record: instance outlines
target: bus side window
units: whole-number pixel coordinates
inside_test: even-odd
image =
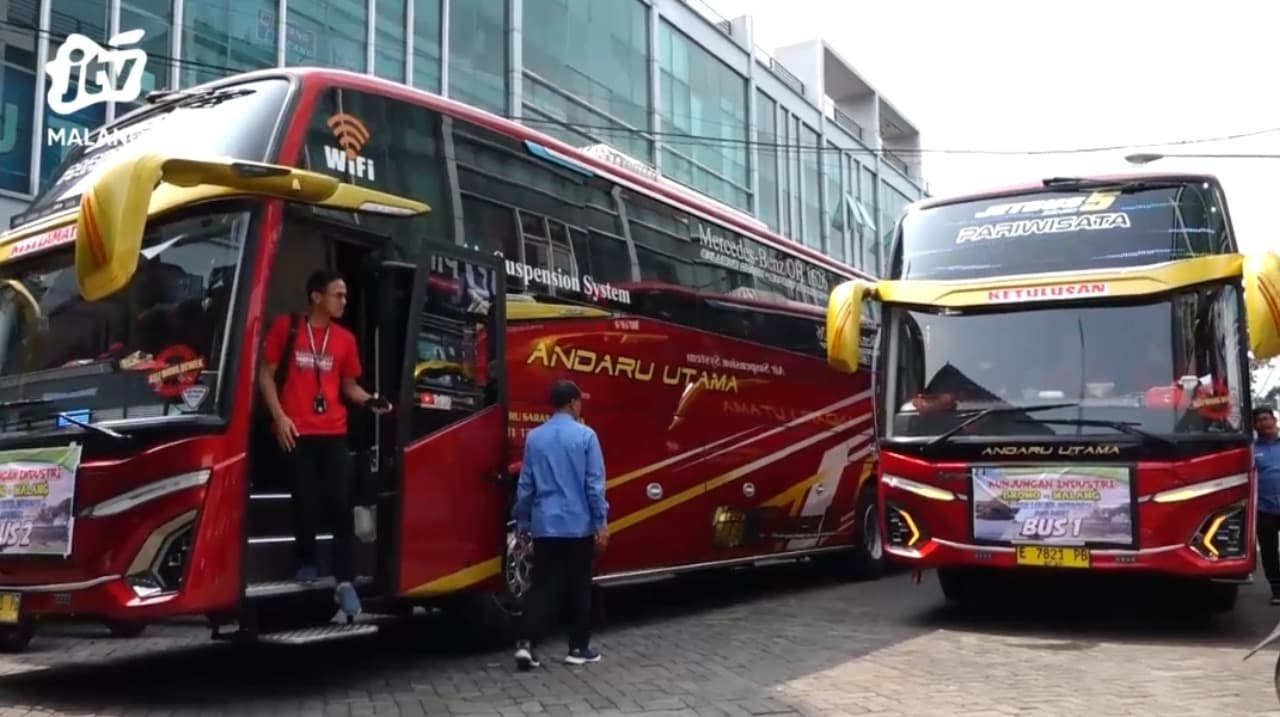
[[[449,426],[496,401],[493,334],[497,329],[494,296],[497,278],[489,268],[461,260],[432,255],[421,310],[413,371],[415,402],[413,409],[411,441]]]

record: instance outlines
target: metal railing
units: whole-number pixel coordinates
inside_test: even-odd
[[[831,112],[830,117],[835,123],[851,133],[860,141],[865,141],[865,132],[863,127],[859,124],[849,115],[841,110],[832,102],[829,106]]]

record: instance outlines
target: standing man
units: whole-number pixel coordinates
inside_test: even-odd
[[[563,602],[570,614],[569,650],[564,662],[576,665],[598,662],[601,654],[590,645],[591,597],[594,556],[608,546],[607,516],[608,506],[605,496],[605,468],[600,444],[596,432],[579,422],[582,411],[582,392],[572,381],[560,380],[553,385],[550,397],[556,413],[544,424],[532,430],[527,436],[513,514],[521,535],[531,535],[535,544],[532,583],[524,614],[523,639],[518,642],[515,657],[518,669],[527,670],[540,664],[533,649],[541,642]]]
[[[1254,455],[1257,474],[1258,497],[1257,508],[1257,531],[1261,560],[1266,577],[1270,585],[1272,605],[1280,605],[1280,437],[1274,411],[1267,407],[1256,407],[1253,411],[1253,419],[1256,436],[1254,447]]]
[[[356,383],[362,372],[355,335],[334,321],[344,314],[348,294],[345,282],[338,273],[320,269],[313,272],[305,283],[309,309],[303,317],[280,316],[267,331],[263,363],[259,375],[259,386],[271,414],[275,436],[284,454],[290,478],[299,581],[310,582],[317,579],[316,534],[318,516],[327,514],[333,525],[332,565],[336,583],[335,600],[347,615],[357,616],[362,608],[353,584],[354,517],[351,502],[352,469],[349,458],[347,412],[341,397],[381,414],[390,411],[390,403],[368,393]],[[277,367],[284,369],[283,385],[277,386]]]

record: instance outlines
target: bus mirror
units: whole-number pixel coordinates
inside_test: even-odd
[[[194,160],[154,154],[145,154],[112,164],[104,170],[83,195],[77,222],[75,253],[76,274],[81,295],[88,301],[104,298],[126,285],[136,269],[153,191],[161,181],[181,187],[218,186],[253,194],[296,201],[339,211],[375,213],[394,216],[416,216],[431,211],[427,204],[384,192],[359,187],[319,173],[284,166],[229,160]]]
[[[97,178],[83,193],[77,218],[74,251],[77,282],[82,296],[91,301],[106,297],[126,285],[136,269],[152,192],[159,182],[163,172],[163,156],[144,155],[134,159],[115,163],[103,169]]]
[[[865,300],[874,298],[875,285],[859,278],[837,285],[830,295],[828,301],[826,328],[827,362],[835,370],[845,373],[854,373],[859,369],[862,338],[863,305]]]
[[[1257,360],[1265,360],[1280,355],[1280,257],[1271,252],[1260,252],[1246,256],[1244,268],[1244,281],[1245,301],[1251,350]]]

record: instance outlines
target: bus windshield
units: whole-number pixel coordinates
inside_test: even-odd
[[[949,204],[910,211],[902,220],[900,249],[894,254],[893,278],[951,280],[1046,272],[1093,270],[1150,264],[1235,251],[1217,186],[1203,182],[1160,182],[1120,189],[1052,190]]]
[[[252,161],[270,161],[268,155],[288,94],[290,82],[283,78],[272,78],[211,89],[193,88],[178,94],[172,99],[162,98],[156,105],[145,108],[91,134],[87,141],[73,144],[52,179],[27,210],[12,219],[10,226],[14,227],[75,207],[83,191],[97,175],[106,160],[152,152],[172,154],[190,158],[227,158]]]
[[[1243,435],[1248,427],[1240,415],[1245,384],[1239,290],[1232,284],[1181,292],[1148,303],[1078,306],[1010,312],[961,312],[951,309],[932,311],[893,307],[890,311],[888,415],[888,439],[933,438],[988,408],[1000,409],[964,427],[955,437],[989,437],[1120,436],[1137,431],[1155,434],[1226,433]]]
[[[137,270],[127,286],[103,300],[88,302],[78,294],[73,251],[68,248],[0,268],[0,407],[11,402],[32,403],[31,410],[22,410],[24,425],[14,425],[15,416],[0,416],[0,427],[7,431],[41,428],[39,418],[52,419],[60,412],[80,412],[80,422],[150,418],[217,411],[216,393],[234,295],[234,286],[249,221],[248,212],[207,213],[148,228]]]

